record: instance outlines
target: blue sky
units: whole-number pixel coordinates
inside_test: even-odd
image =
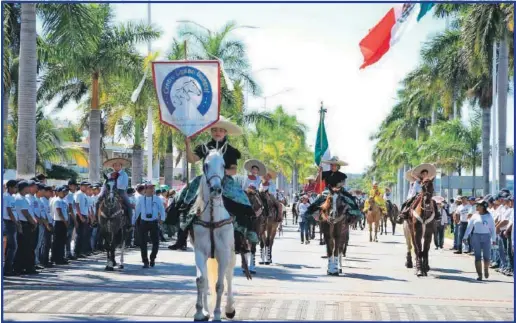
[[[178,20],[192,20],[214,31],[231,19],[242,25],[253,25],[259,29],[238,29],[233,35],[246,43],[253,70],[278,67],[278,71],[262,71],[254,75],[262,89],[262,95],[269,96],[289,88],[293,90],[267,99],[266,108],[270,110],[281,103],[287,111],[297,114],[299,119],[309,126],[308,145],[314,145],[318,119],[318,111],[321,100],[328,109],[326,124],[331,152],[350,164],[344,171],[352,173],[361,172],[369,164],[373,146],[368,137],[373,133],[394,104],[399,81],[418,64],[421,45],[428,37],[444,29],[444,21],[435,19],[429,15],[407,32],[395,46],[376,64],[362,71],[358,69],[363,60],[357,44],[393,5],[387,4],[152,4],[152,22],[162,30],[162,37],[152,45],[154,51],[159,51],[164,55],[177,32]],[[114,4],[117,21],[147,21],[147,4]],[[264,110],[264,99],[249,97],[249,108]],[[513,143],[513,122],[508,122],[508,145]],[[510,96],[508,119],[513,120],[513,100]],[[146,45],[141,45],[142,52],[146,52]]]

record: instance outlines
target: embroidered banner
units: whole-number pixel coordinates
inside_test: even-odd
[[[158,99],[161,122],[173,127],[180,131],[189,138],[201,132],[218,121],[220,113],[220,66],[217,60],[211,61],[175,61],[153,62],[152,69],[154,84]]]

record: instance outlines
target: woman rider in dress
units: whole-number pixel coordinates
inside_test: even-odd
[[[349,206],[348,213],[351,217],[360,218],[362,215],[358,206],[352,195],[345,190],[344,186],[347,175],[339,171],[341,166],[347,166],[346,162],[340,160],[335,156],[329,160],[321,161],[321,163],[330,164],[330,170],[322,172],[322,167],[319,167],[319,173],[316,182],[321,180],[325,181],[326,189],[320,197],[309,207],[307,213],[312,214],[321,207],[330,191],[337,191],[344,196],[346,204]],[[348,219],[349,223],[353,219]]]
[[[235,219],[234,225],[235,229],[235,246],[237,253],[244,252],[248,252],[245,239],[252,243],[258,243],[258,238],[252,227],[252,219],[255,215],[248,198],[242,188],[233,178],[237,171],[237,162],[241,157],[241,153],[235,148],[228,143],[227,135],[242,135],[242,130],[238,126],[232,123],[223,117],[220,117],[220,120],[209,129],[212,139],[208,143],[196,146],[192,153],[189,137],[185,140],[187,160],[191,163],[195,163],[204,159],[209,154],[209,150],[214,149],[222,149],[225,166],[225,176],[223,180],[224,191],[223,196],[224,205],[227,210]],[[183,190],[179,199],[181,205],[180,208],[182,215],[180,229],[185,230],[190,227],[193,220],[196,215],[195,210],[190,209],[196,199],[201,176],[199,176],[192,180],[188,188]]]

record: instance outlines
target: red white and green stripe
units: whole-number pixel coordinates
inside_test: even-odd
[[[322,160],[328,160],[331,158],[328,140],[325,128],[324,119],[323,114],[321,114],[320,122],[318,128],[315,149],[315,163],[320,166]],[[327,165],[323,165],[323,167]]]
[[[360,68],[362,69],[377,62],[385,55],[394,44],[398,42],[402,35],[424,16],[435,4],[426,2],[428,3],[412,3],[396,4],[383,18],[359,43],[360,49],[364,57],[364,61]]]

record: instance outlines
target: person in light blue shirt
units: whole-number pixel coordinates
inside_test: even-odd
[[[14,195],[16,192],[17,181],[13,180],[9,180],[6,184],[6,191],[3,195],[2,200],[2,212],[3,228],[4,228],[7,240],[6,242],[4,270],[3,271],[4,276],[14,276],[13,267],[14,258],[18,247],[18,231],[21,227],[18,221],[18,217],[15,206],[15,200]]]
[[[36,235],[35,235],[38,223],[31,205],[25,196],[29,194],[30,186],[36,184],[32,181],[27,181],[23,180],[17,183],[18,193],[15,198],[15,208],[22,228],[22,232],[18,234],[18,249],[17,249],[13,266],[13,270],[17,273],[25,273],[30,274],[37,273],[34,262],[35,261],[34,248]]]
[[[474,250],[475,262],[475,267],[478,275],[477,280],[482,281],[482,265],[481,263],[482,257],[484,262],[484,272],[485,278],[489,278],[490,250],[492,244],[495,244],[496,238],[496,234],[494,220],[490,213],[487,212],[488,204],[485,200],[480,200],[475,203],[477,212],[472,215],[468,222],[467,228],[463,238],[464,243],[469,237],[473,230],[474,232],[471,237],[471,244]]]
[[[76,257],[81,258],[85,258],[87,255],[89,249],[87,245],[89,244],[88,227],[90,211],[89,206],[88,198],[86,192],[90,184],[88,181],[84,181],[80,183],[80,190],[75,193],[74,200],[77,212],[77,223],[75,239],[75,248],[74,252]]]
[[[157,255],[159,247],[159,226],[165,218],[165,211],[164,206],[160,198],[154,194],[154,185],[148,182],[145,186],[145,195],[141,196],[137,201],[137,204],[135,208],[135,215],[132,220],[133,226],[135,223],[137,218],[140,218],[140,225],[139,229],[140,237],[140,245],[143,268],[155,267],[155,259]],[[147,255],[147,237],[149,232],[152,244],[152,250],[150,256],[150,264]]]
[[[123,168],[130,167],[130,161],[126,159],[122,158],[111,158],[103,163],[104,168],[112,168],[113,172],[109,173],[107,176],[108,180],[112,180],[116,182],[116,187],[120,196],[122,197],[125,210],[125,214],[130,221],[132,219],[133,211],[129,200],[126,191],[129,186],[129,177]],[[97,204],[102,201],[106,193],[106,188],[103,184]]]

